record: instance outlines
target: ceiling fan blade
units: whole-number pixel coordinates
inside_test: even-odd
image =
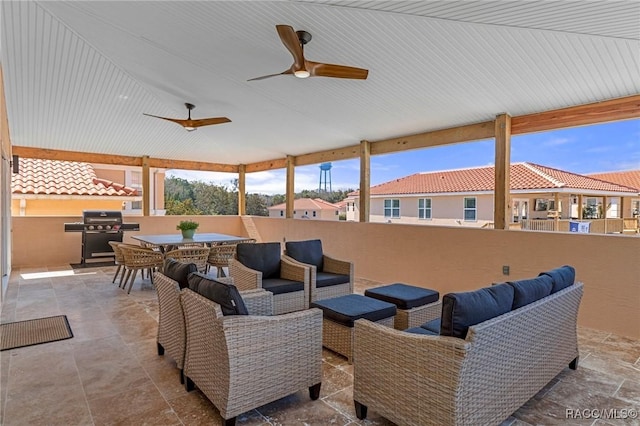
[[[144,115],[165,120],[177,123],[184,126],[183,122],[188,121],[186,120],[176,119],[158,116],[145,113],[142,114]]]
[[[304,64],[304,59],[303,50],[299,38],[295,31],[291,26],[285,25],[276,25],[276,28],[282,42],[292,55],[294,59],[294,63],[293,66],[296,70],[301,68]]]
[[[204,126],[220,124],[230,122],[232,121],[226,117],[211,117],[213,118],[208,118],[193,120],[183,120],[186,122],[185,127],[200,127]]]
[[[272,74],[258,77],[247,80],[248,81],[262,80],[265,79],[281,75],[290,74],[294,73],[291,70],[291,68],[280,73]]]
[[[366,79],[368,75],[368,70],[359,68],[340,65],[322,63],[318,63],[310,61],[305,61],[305,66],[311,76],[316,76],[351,79]]]

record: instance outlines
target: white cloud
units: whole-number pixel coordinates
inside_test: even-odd
[[[568,144],[574,142],[574,138],[558,137],[553,137],[541,143],[544,146],[559,146]]]

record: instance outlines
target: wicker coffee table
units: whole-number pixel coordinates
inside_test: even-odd
[[[396,308],[394,304],[357,294],[352,294],[334,298],[319,300],[311,303],[309,307],[315,307],[323,310],[323,346],[346,357],[352,363],[353,332],[354,321],[362,318],[388,326],[393,327]]]
[[[439,299],[439,292],[429,289],[409,285],[401,283],[396,283],[370,289],[365,291],[365,296],[392,303],[397,306],[398,309],[395,317],[394,328],[400,330],[416,327],[426,322],[441,317],[441,302]]]

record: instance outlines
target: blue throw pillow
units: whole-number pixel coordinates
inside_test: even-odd
[[[514,293],[513,287],[505,283],[469,292],[453,293],[446,294],[442,300],[441,335],[457,337],[464,339],[470,326],[474,325],[503,314],[510,311],[513,303]]]
[[[175,281],[179,284],[180,289],[188,287],[188,276],[192,273],[197,272],[197,266],[192,263],[186,263],[180,262],[172,258],[165,259],[163,270],[163,274],[169,278]]]
[[[237,289],[234,285],[223,283],[216,280],[201,273],[194,273],[189,275],[189,288],[199,294],[220,305],[223,315],[248,315],[248,311],[244,302]]]
[[[527,279],[507,283],[514,288],[514,298],[512,308],[513,310],[534,302],[549,295],[551,292],[553,284],[551,277],[547,275],[542,275],[532,279]]]
[[[273,242],[269,243],[241,243],[236,246],[236,257],[238,261],[248,268],[262,272],[262,279],[275,278],[280,277],[281,246],[279,242]]]
[[[318,271],[322,271],[323,265],[323,253],[321,240],[317,239],[315,240],[286,242],[285,245],[287,255],[300,262],[316,266]]]
[[[553,282],[552,294],[574,284],[575,280],[575,270],[572,266],[564,265],[564,266],[540,273],[539,275],[546,275],[550,276]]]

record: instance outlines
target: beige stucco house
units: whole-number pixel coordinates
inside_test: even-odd
[[[493,196],[495,171],[493,166],[486,166],[415,174],[371,187],[370,222],[376,222],[455,226],[486,227],[492,225],[494,202]],[[528,220],[567,219],[595,219],[604,217],[600,206],[606,205],[606,218],[632,217],[632,201],[638,197],[638,189],[599,179],[531,163],[513,163],[510,168],[510,207],[512,224]],[[353,192],[347,199],[347,220],[358,220],[358,192]]]
[[[340,206],[330,203],[319,198],[314,199],[308,198],[300,198],[294,200],[294,207],[293,218],[301,219],[324,220],[339,220]],[[269,217],[285,217],[286,203],[268,207]]]
[[[11,208],[13,216],[74,216],[81,215],[83,210],[120,210],[127,215],[142,215],[142,182],[140,168],[124,166],[116,166],[66,161],[25,158],[18,158],[18,173],[11,174]],[[164,170],[158,169],[153,172],[150,184],[152,208],[154,214],[164,214]]]

